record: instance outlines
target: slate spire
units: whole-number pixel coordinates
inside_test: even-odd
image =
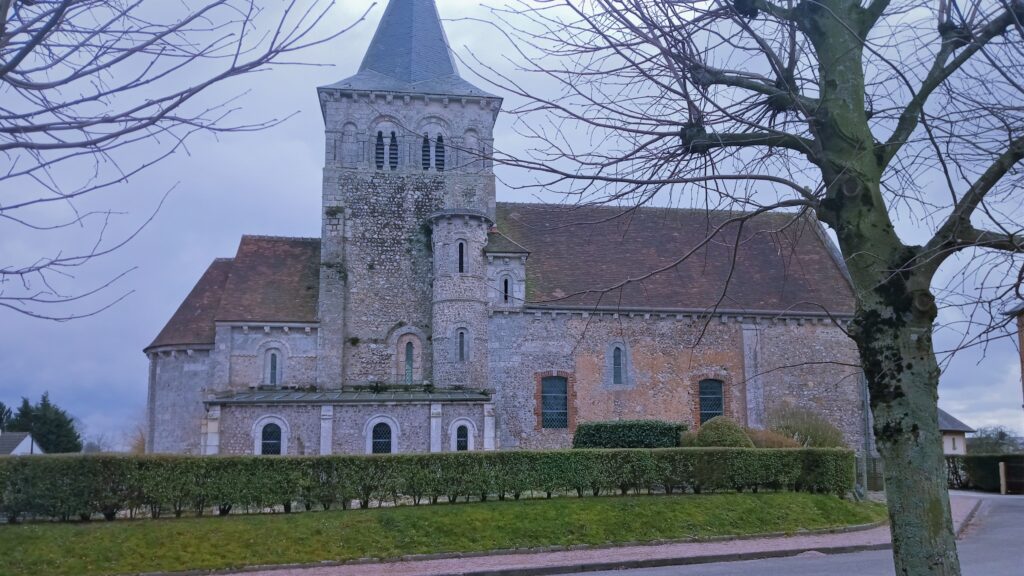
[[[459,75],[455,57],[452,53],[434,0],[390,0],[386,8],[357,74],[327,88],[461,96],[491,96],[463,79]]]

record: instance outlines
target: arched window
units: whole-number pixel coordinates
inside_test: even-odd
[[[624,380],[623,375],[623,351],[621,347],[617,346],[613,350],[613,384],[622,384]]]
[[[466,330],[459,330],[457,334],[457,355],[458,361],[462,362],[466,361],[467,357],[467,353]]]
[[[506,277],[503,280],[503,301],[507,304],[510,300],[511,292],[510,279]]]
[[[389,166],[392,171],[397,170],[399,159],[398,140],[395,132],[391,132],[389,147]]]
[[[429,170],[430,166],[430,161],[431,149],[430,140],[428,135],[424,135],[422,145],[422,168],[424,171]]]
[[[264,383],[272,386],[276,386],[281,384],[283,380],[283,356],[280,349],[272,348],[266,351],[265,362],[265,372]]]
[[[260,454],[265,455],[280,455],[282,452],[282,428],[277,424],[273,423],[269,423],[263,426],[261,433],[261,449]]]
[[[435,167],[438,172],[443,172],[445,168],[445,148],[443,136],[438,135],[436,140],[435,155]]]
[[[375,149],[375,161],[376,169],[381,170],[383,169],[385,160],[385,145],[383,133],[382,131],[378,131]]]
[[[372,427],[372,454],[387,454],[392,452],[392,431],[391,426],[383,422],[379,422]]]
[[[471,451],[475,450],[475,445],[476,425],[468,418],[463,417],[455,419],[448,425],[449,451]]]
[[[460,241],[458,244],[458,273],[465,273],[465,243]]]
[[[724,405],[723,382],[719,380],[709,379],[699,381],[699,408],[700,412],[699,416],[701,425],[712,418],[724,415]]]
[[[411,385],[414,379],[414,343],[410,341],[405,344],[405,359],[404,363],[405,371],[405,383]]]

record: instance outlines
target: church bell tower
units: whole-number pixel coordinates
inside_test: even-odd
[[[357,74],[318,90],[325,126],[317,382],[321,390],[360,386],[406,386],[487,388],[487,287],[483,251],[495,212],[495,179],[490,161],[493,127],[502,101],[465,81],[459,73],[433,0],[390,0]]]

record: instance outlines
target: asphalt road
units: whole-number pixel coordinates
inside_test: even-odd
[[[963,576],[1024,576],[1024,496],[987,497],[958,545]],[[603,572],[582,572],[580,576],[727,576],[746,575],[769,576],[895,576],[890,550],[836,555],[826,555],[814,552],[795,557],[738,562]]]

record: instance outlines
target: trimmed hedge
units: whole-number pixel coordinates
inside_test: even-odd
[[[1012,470],[1024,466],[1024,454],[970,454],[962,455],[947,456],[947,479],[950,488],[959,489],[975,489],[994,492],[1000,492],[999,463],[1004,462],[1017,465]]]
[[[649,449],[514,451],[368,456],[266,457],[236,456],[212,457],[172,456],[67,455],[0,457],[0,513],[13,520],[25,517],[67,520],[102,514],[111,521],[123,510],[147,510],[152,517],[237,511],[259,512],[282,506],[289,512],[294,504],[327,509],[359,502],[361,507],[384,504],[436,502],[443,497],[451,503],[461,499],[518,498],[527,493],[593,495],[654,490],[706,492],[724,490],[781,490],[844,494],[853,488],[854,453],[837,449],[795,449],[677,448]]]
[[[687,429],[687,425],[656,420],[622,420],[616,421],[584,422],[578,425],[573,438],[573,448],[670,448],[679,446],[681,436]]]

